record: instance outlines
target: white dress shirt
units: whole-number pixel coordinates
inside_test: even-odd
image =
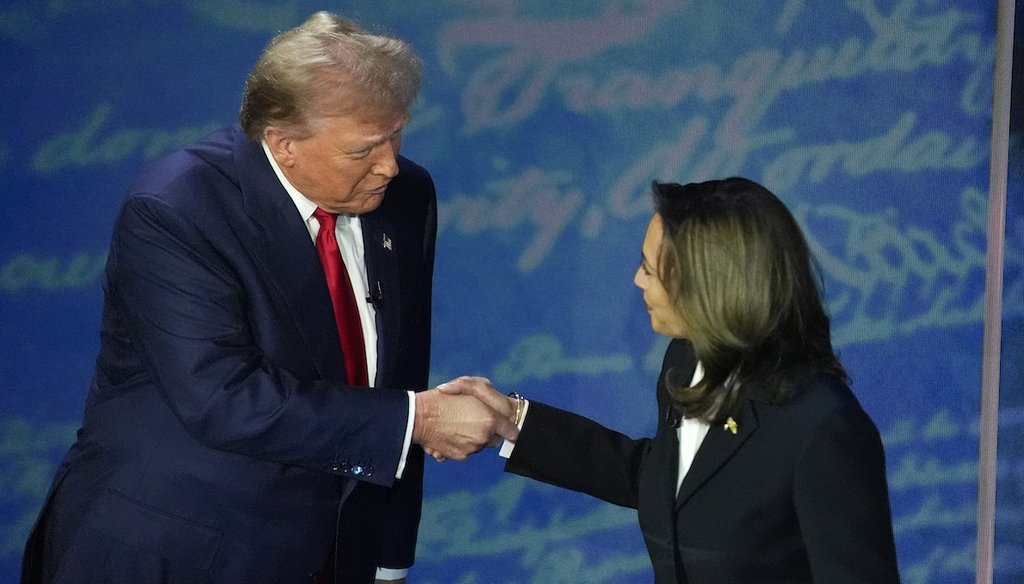
[[[685,476],[688,471],[697,452],[709,430],[709,424],[696,418],[690,418],[684,417],[677,429],[677,434],[679,445],[679,466],[677,476],[677,493]],[[698,361],[689,387],[696,385],[703,377],[704,372],[701,363]]]

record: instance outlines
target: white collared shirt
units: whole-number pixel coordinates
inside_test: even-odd
[[[677,436],[679,444],[679,465],[677,475],[676,493],[678,493],[681,484],[710,428],[709,424],[697,418],[684,417],[677,429]],[[704,373],[702,365],[698,362],[689,386],[692,387],[702,380]]]

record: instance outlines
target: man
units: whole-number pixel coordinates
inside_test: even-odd
[[[418,61],[404,41],[369,34],[336,15],[319,13],[271,41],[247,81],[238,127],[229,127],[150,166],[136,179],[115,226],[106,272],[102,344],[81,430],[59,471],[25,553],[22,582],[228,583],[363,582],[404,579],[413,558],[422,495],[423,446],[443,457],[460,459],[483,447],[496,435],[514,439],[516,428],[473,398],[424,390],[428,375],[431,291],[436,217],[434,189],[427,171],[397,154],[420,78]],[[460,378],[454,386],[481,383]]]

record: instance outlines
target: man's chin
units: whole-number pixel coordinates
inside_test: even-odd
[[[346,205],[344,209],[337,212],[339,213],[355,215],[360,215],[370,213],[379,208],[384,199],[384,193],[379,194],[373,194],[366,197],[357,204]]]

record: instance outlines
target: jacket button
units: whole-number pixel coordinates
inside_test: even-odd
[[[362,474],[363,472],[363,467],[359,465],[357,465],[352,467],[352,473],[358,476]]]

